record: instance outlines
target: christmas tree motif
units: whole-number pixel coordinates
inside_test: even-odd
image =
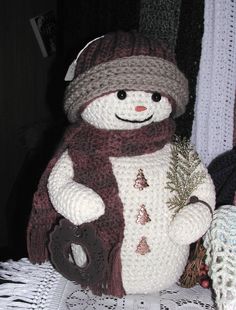
[[[137,247],[136,252],[137,253],[141,255],[144,255],[150,252],[151,252],[151,251],[147,243],[147,239],[146,241],[147,238],[143,236]]]
[[[139,213],[137,217],[136,223],[143,225],[144,225],[149,222],[151,221],[151,220],[148,213],[147,212],[146,207],[145,209],[145,205],[141,205],[141,207],[139,211]]]
[[[144,189],[144,188],[149,186],[145,177],[142,169],[139,169],[135,182],[134,187],[140,190],[140,191]]]

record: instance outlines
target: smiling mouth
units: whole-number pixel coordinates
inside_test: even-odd
[[[116,114],[115,113],[116,118],[122,121],[133,123],[143,123],[149,121],[153,116],[153,114],[147,118],[143,120],[134,120],[124,119],[120,117]]]

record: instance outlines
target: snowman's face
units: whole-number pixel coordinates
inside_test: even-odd
[[[122,90],[102,96],[96,99],[89,104],[82,113],[82,118],[90,124],[96,127],[96,128],[113,130],[136,129],[154,122],[159,122],[169,117],[172,110],[171,104],[168,99],[157,92],[152,93],[141,91],[127,91]]]

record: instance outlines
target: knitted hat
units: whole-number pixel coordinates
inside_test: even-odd
[[[186,79],[176,66],[174,56],[170,54],[166,48],[160,42],[151,40],[136,31],[130,32],[122,32],[110,33],[94,41],[85,48],[79,57],[76,63],[75,74],[74,80],[68,86],[65,95],[64,107],[70,122],[76,122],[78,112],[84,105],[105,94],[119,90],[141,90],[149,92],[157,91],[164,95],[168,95],[174,99],[176,103],[175,117],[184,113],[188,98],[188,83]]]

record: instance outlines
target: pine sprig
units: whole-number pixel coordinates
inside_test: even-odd
[[[175,141],[172,146],[171,150],[171,154],[170,167],[167,173],[168,180],[166,188],[170,190],[171,193],[174,192],[174,196],[170,198],[167,202],[167,204],[170,209],[175,211],[175,214],[187,204],[191,195],[196,188],[202,183],[206,176],[206,173],[202,171],[197,171],[200,164],[200,160],[197,154],[190,143],[186,138],[181,139],[176,137]]]

